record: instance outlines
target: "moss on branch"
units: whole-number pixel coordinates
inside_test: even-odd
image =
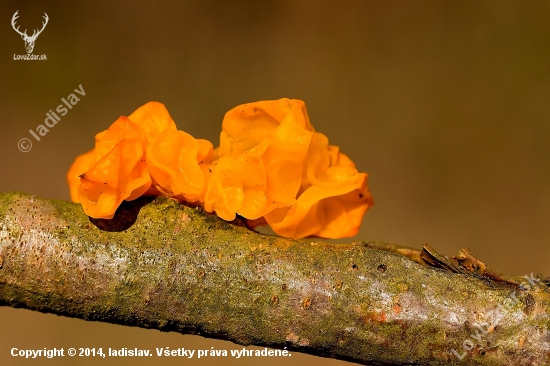
[[[139,200],[124,204],[113,221],[90,220],[76,204],[17,193],[0,195],[0,304],[91,320],[187,333],[228,340],[245,345],[257,345],[289,349],[322,356],[375,365],[445,365],[453,363],[467,365],[550,365],[549,303],[550,297],[546,280],[538,277],[535,285],[527,290],[507,286],[465,273],[456,273],[424,265],[417,251],[380,243],[329,244],[314,240],[297,241],[255,233],[236,223],[228,223],[199,209],[185,206],[163,198]],[[460,355],[466,353],[462,361],[453,353],[453,349]],[[473,345],[465,352],[465,340]]]

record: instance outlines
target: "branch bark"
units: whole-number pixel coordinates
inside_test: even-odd
[[[539,276],[528,279],[514,278],[507,284],[474,273],[459,273],[426,265],[418,250],[380,243],[329,244],[314,240],[297,241],[255,233],[236,223],[227,223],[213,215],[162,198],[137,200],[123,205],[113,220],[90,220],[78,205],[18,193],[0,194],[0,305],[20,307],[83,319],[187,333],[228,340],[244,345],[256,345],[287,349],[327,357],[374,365],[550,365],[549,281]],[[524,287],[510,285],[523,282]]]

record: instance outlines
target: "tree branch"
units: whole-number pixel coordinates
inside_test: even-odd
[[[430,261],[445,263],[436,253],[422,257],[420,251],[381,243],[330,244],[309,240],[297,241],[254,233],[242,226],[228,223],[202,211],[163,199],[143,199],[124,204],[112,221],[88,219],[77,204],[40,198],[19,193],[0,195],[0,304],[91,320],[187,333],[228,340],[245,345],[260,345],[375,365],[446,365],[452,363],[468,365],[541,365],[550,363],[550,318],[548,281],[539,277],[530,279],[532,286],[521,288],[512,285],[527,281],[518,277],[507,283],[472,272],[459,273],[422,264]],[[470,258],[467,253],[448,266],[459,265]]]

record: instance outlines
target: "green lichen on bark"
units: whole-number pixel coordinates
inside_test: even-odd
[[[402,249],[379,243],[330,244],[312,240],[298,241],[255,233],[236,223],[228,223],[197,208],[189,207],[161,198],[125,203],[113,221],[93,220],[84,215],[79,205],[16,193],[0,195],[0,304],[92,320],[188,333],[229,340],[244,345],[263,345],[369,364],[468,365],[549,365],[550,342],[548,304],[550,299],[546,280],[537,278],[537,286],[527,291],[503,286],[472,276],[454,273],[421,265],[404,256]],[[493,330],[486,326],[489,313],[502,308],[498,324]],[[467,338],[474,345],[461,362],[451,349],[462,355]]]

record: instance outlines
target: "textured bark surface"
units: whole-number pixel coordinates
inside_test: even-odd
[[[245,345],[251,344],[291,350],[366,364],[385,365],[545,365],[550,363],[549,302],[548,281],[541,277],[513,280],[526,285],[520,288],[473,274],[459,273],[423,265],[418,251],[380,243],[327,244],[316,240],[297,241],[258,234],[236,224],[227,223],[213,215],[160,198],[125,204],[112,221],[90,220],[77,204],[44,199],[19,193],[0,195],[0,304],[85,319],[187,333],[228,340]]]

